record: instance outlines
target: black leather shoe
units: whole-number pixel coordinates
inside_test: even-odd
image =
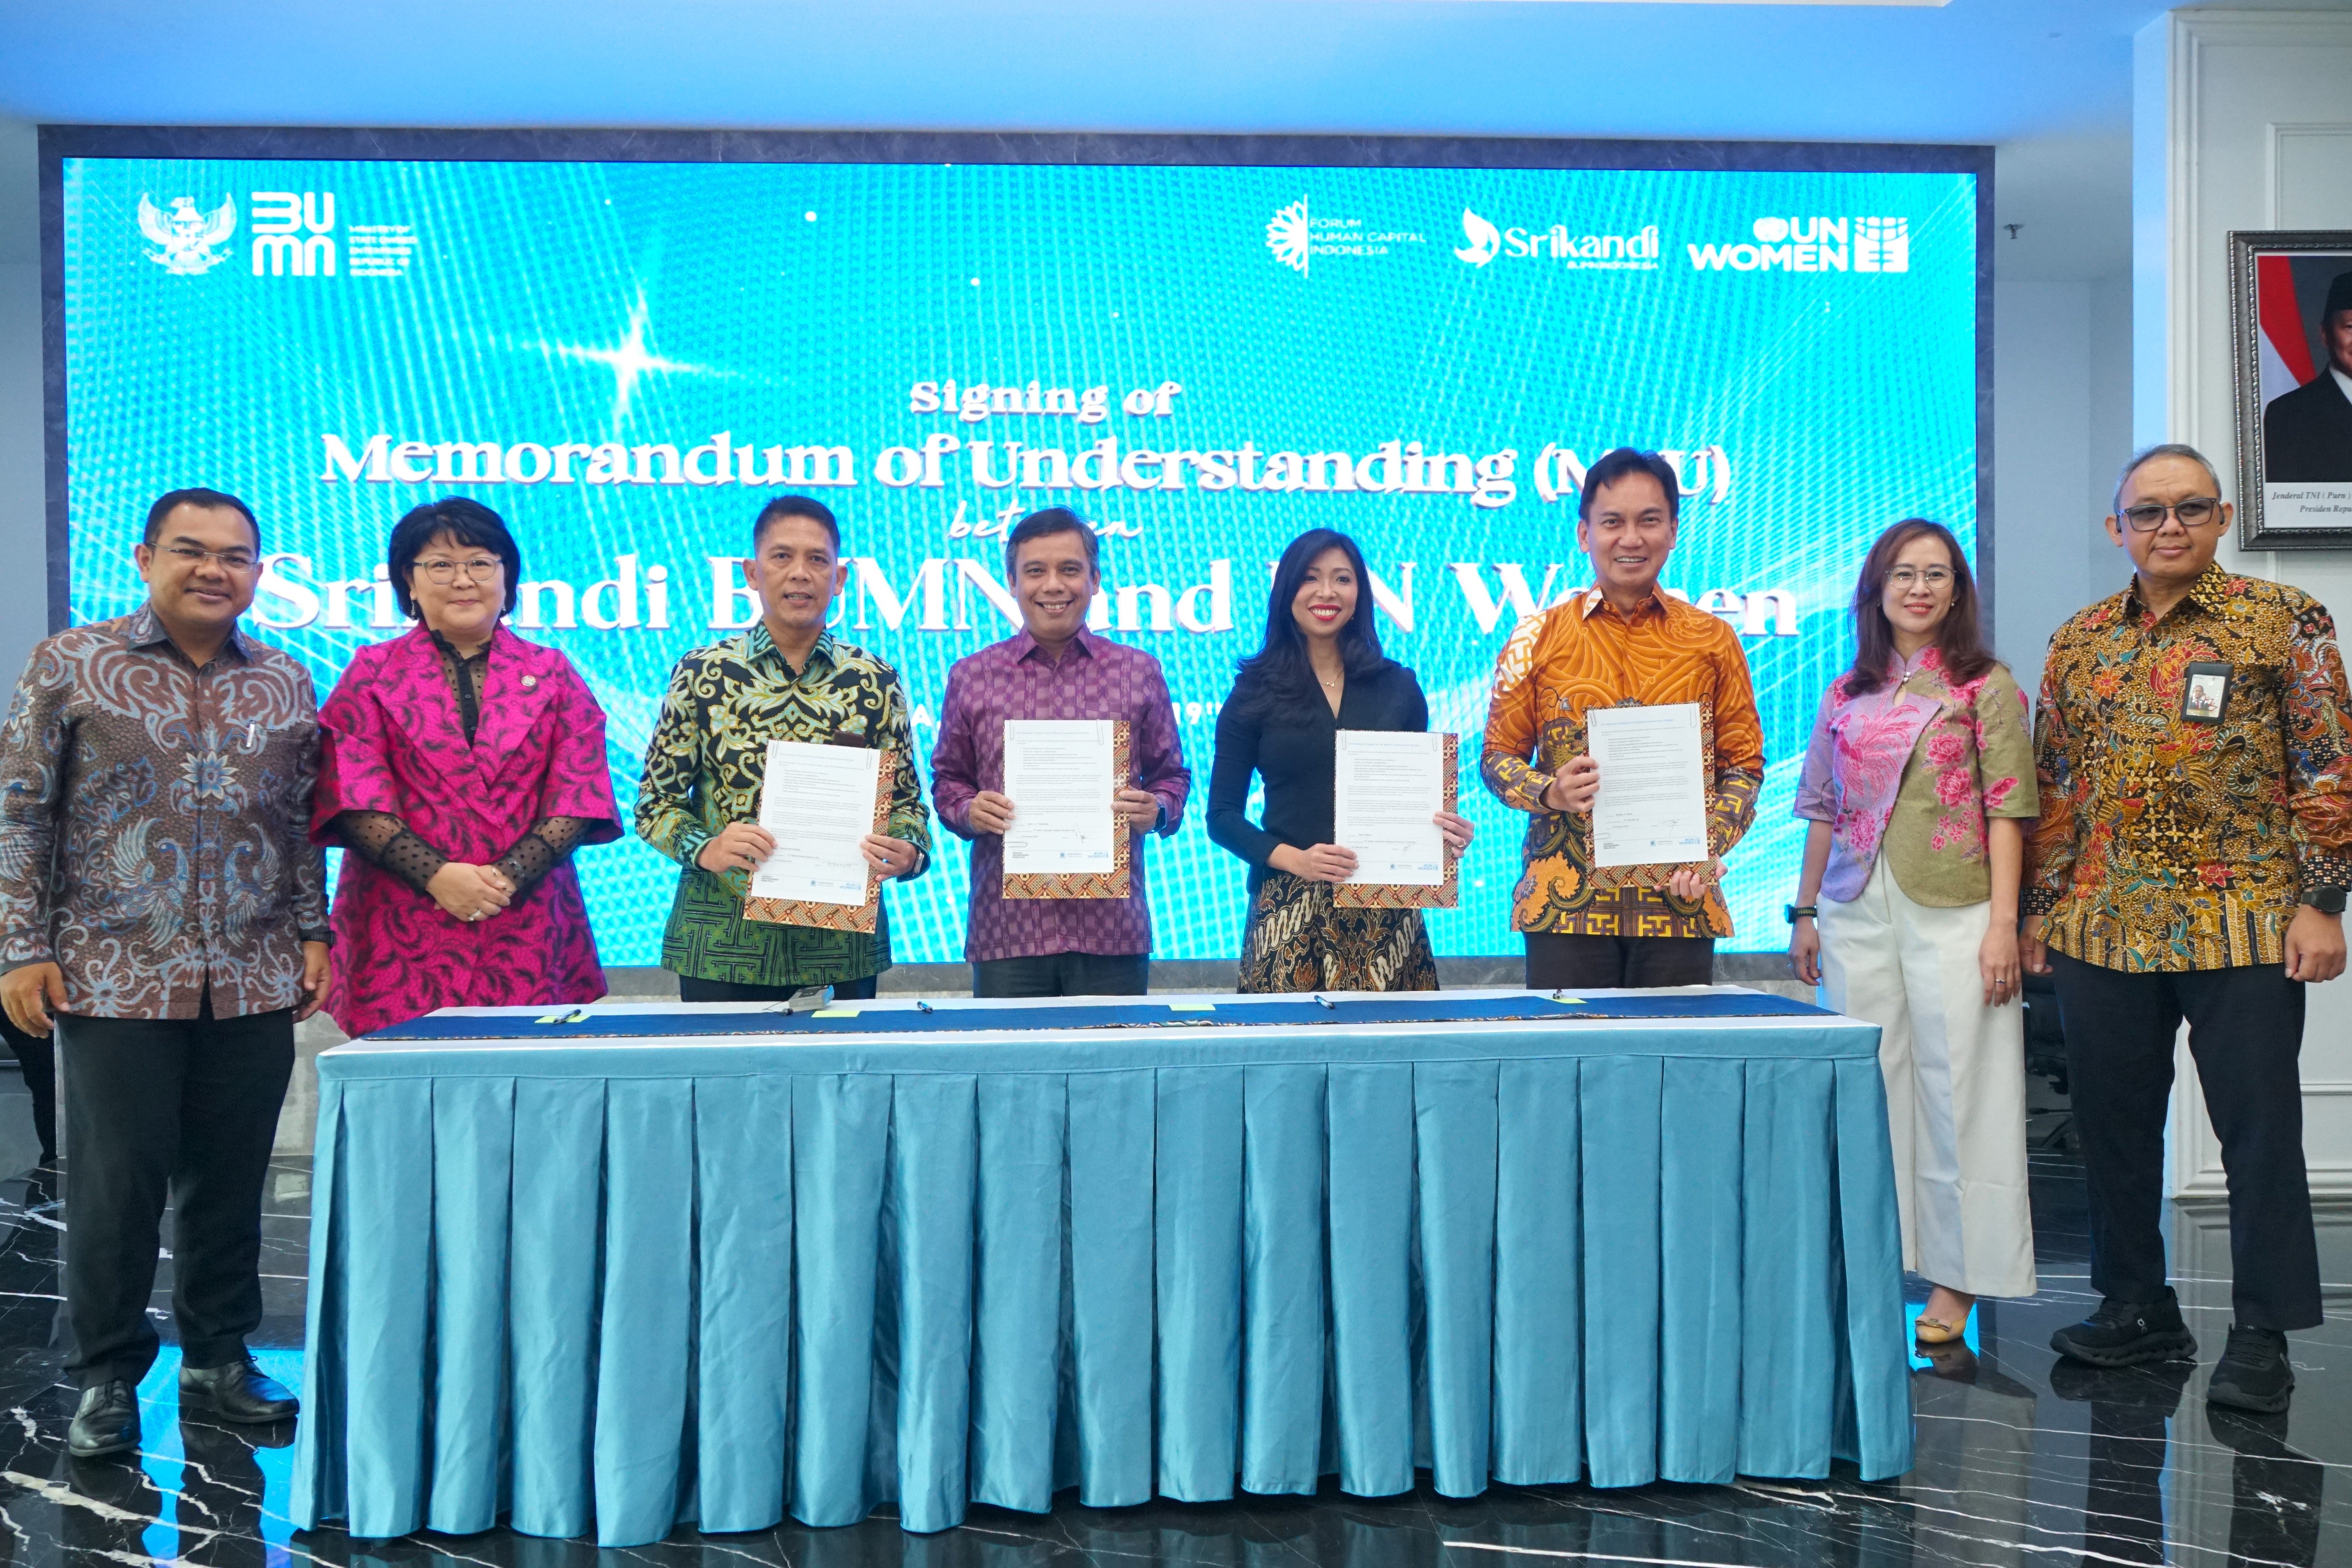
[[[2263,1414],[2275,1414],[2288,1409],[2294,1384],[2294,1369],[2288,1358],[2285,1334],[2277,1331],[2232,1326],[2224,1354],[2209,1381],[2206,1398],[2211,1403]]]
[[[2160,1300],[2137,1304],[2107,1299],[2089,1319],[2054,1332],[2049,1343],[2059,1354],[2099,1367],[2121,1367],[2196,1357],[2198,1346],[2180,1316],[2177,1296],[2168,1287]]]
[[[232,1423],[263,1424],[291,1418],[299,1410],[298,1400],[282,1385],[263,1374],[248,1357],[216,1367],[198,1369],[182,1366],[179,1386],[183,1406],[196,1403],[207,1405],[216,1418]]]
[[[68,1452],[74,1457],[84,1458],[136,1449],[141,1434],[135,1393],[131,1383],[117,1378],[85,1389],[68,1431]]]

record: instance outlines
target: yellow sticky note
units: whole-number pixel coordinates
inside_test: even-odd
[[[1214,1004],[1194,1002],[1192,1003],[1171,1003],[1167,1005],[1171,1012],[1207,1012],[1214,1010]]]
[[[855,1006],[825,1006],[815,1011],[813,1016],[817,1018],[846,1018],[859,1016],[860,1009]]]

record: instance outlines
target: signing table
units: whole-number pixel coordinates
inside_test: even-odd
[[[691,1520],[707,1532],[855,1522],[887,1501],[910,1531],[952,1527],[972,1501],[1044,1511],[1065,1486],[1090,1506],[1313,1490],[1323,1474],[1357,1495],[1408,1490],[1420,1467],[1451,1497],[1515,1484],[1824,1477],[1836,1455],[1873,1480],[1907,1470],[1912,1451],[1897,1222],[1874,1026],[1750,991],[1672,992],[862,1004],[854,1016],[670,1004],[445,1012],[320,1055],[307,1357],[293,1517],[372,1537],[491,1528],[637,1545]]]

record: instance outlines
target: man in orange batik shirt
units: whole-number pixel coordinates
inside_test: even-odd
[[[1733,934],[1728,910],[1717,885],[1724,856],[1749,826],[1765,772],[1759,721],[1738,634],[1717,617],[1664,595],[1656,583],[1677,537],[1678,488],[1675,469],[1659,456],[1620,447],[1591,465],[1580,491],[1578,543],[1592,559],[1595,585],[1521,623],[1498,659],[1481,770],[1488,788],[1508,805],[1530,814],[1523,875],[1514,890],[1514,929],[1525,934],[1528,985],[1533,988],[1644,987],[1709,984],[1715,939]],[[1701,863],[1594,868],[1591,811],[1601,778],[1587,748],[1585,713],[1595,708],[1684,703],[1700,706],[1711,858]]]

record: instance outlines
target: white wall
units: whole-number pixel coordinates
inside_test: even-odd
[[[1995,646],[2029,693],[2037,691],[2048,639],[2068,616],[2120,587],[2127,574],[2103,527],[2116,472],[2128,453],[2130,404],[2127,275],[2091,280],[1995,283]]]
[[[2236,475],[2225,237],[2231,229],[2352,227],[2352,16],[2344,13],[2174,11],[2140,33],[2135,50],[2134,267],[2135,432],[2139,442],[2187,440],[2216,463],[2229,489]],[[2352,1194],[2352,978],[2312,989],[2303,1056],[2306,1152],[2315,1190]],[[2291,583],[2327,602],[2341,622],[2352,621],[2352,551],[2240,552],[2233,537],[2223,543],[2220,559],[2229,569]],[[2171,1179],[2178,1194],[2223,1191],[2218,1146],[2203,1114],[2184,1050],[2174,1121]]]
[[[2132,142],[2118,128],[2047,134],[1995,148],[1993,521],[1995,543],[1994,645],[2029,692],[2036,691],[2048,638],[2065,617],[2120,586],[2125,575],[2101,527],[2116,470],[2129,452]]]
[[[47,631],[46,534],[43,464],[37,158],[35,128],[24,122],[0,121],[0,682],[12,689],[31,645]]]

